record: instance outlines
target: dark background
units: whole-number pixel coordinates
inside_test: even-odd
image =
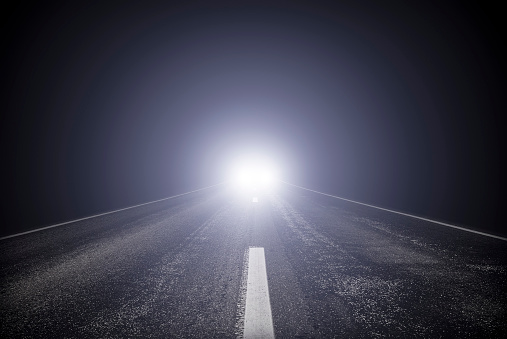
[[[2,14],[2,162],[4,183],[2,234],[13,233],[169,196],[225,181],[232,159],[245,152],[264,153],[279,165],[283,180],[339,196],[504,235],[507,227],[500,222],[501,160],[503,149],[501,115],[505,110],[506,49],[502,11],[493,4],[470,5],[442,1],[418,3],[343,2],[339,4],[300,2],[270,3],[235,1],[229,3],[185,2],[179,6],[160,2],[94,3],[16,3]]]

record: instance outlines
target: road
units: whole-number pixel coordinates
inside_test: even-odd
[[[0,240],[0,310],[2,338],[31,337],[61,338],[65,337],[220,338],[238,338],[245,334],[245,306],[250,288],[250,248],[262,248],[264,257],[258,257],[266,272],[273,333],[277,338],[386,337],[501,337],[507,334],[507,241],[484,236],[286,186],[271,194],[259,194],[255,203],[251,196],[235,194],[229,189],[220,186],[174,198],[15,237]]]

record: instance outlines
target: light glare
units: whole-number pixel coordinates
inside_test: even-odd
[[[273,189],[276,182],[277,176],[273,166],[266,161],[251,157],[244,159],[236,164],[232,172],[232,182],[235,187],[244,190],[268,190]]]

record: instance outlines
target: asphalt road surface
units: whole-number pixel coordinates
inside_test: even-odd
[[[15,237],[0,240],[0,338],[28,337],[175,338],[236,338],[245,335],[247,293],[254,290],[250,283],[249,248],[263,248],[258,251],[259,272],[265,271],[268,287],[267,305],[271,308],[272,332],[276,338],[389,337],[505,337],[507,333],[507,241],[467,232],[286,186],[274,194],[256,193],[257,203],[251,193],[240,195],[220,186],[167,200]],[[257,316],[266,323],[267,310]]]

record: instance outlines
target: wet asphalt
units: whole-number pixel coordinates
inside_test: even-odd
[[[71,338],[237,338],[242,336],[244,317],[248,247],[264,247],[274,330],[276,338],[372,338],[376,337],[493,338],[507,337],[507,242],[320,195],[295,188],[281,188],[275,193],[252,192],[240,195],[222,186],[187,195],[0,241],[0,338]],[[252,202],[252,195],[258,196],[258,202]]]

